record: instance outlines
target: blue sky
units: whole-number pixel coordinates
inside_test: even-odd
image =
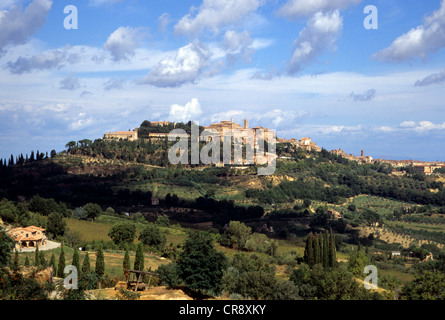
[[[4,158],[37,149],[41,151],[62,150],[68,141],[101,138],[105,132],[135,128],[144,120],[196,121],[203,125],[232,118],[240,123],[247,117],[252,124],[276,129],[278,137],[298,139],[307,136],[327,150],[339,148],[358,156],[362,148],[367,155],[392,159],[445,160],[445,0],[416,1],[348,0],[206,0],[187,1],[167,0],[137,0],[0,0],[0,151],[0,157]],[[363,25],[366,5],[374,5],[378,11],[378,29],[367,30]],[[78,29],[64,29],[64,7],[75,5],[78,12]]]

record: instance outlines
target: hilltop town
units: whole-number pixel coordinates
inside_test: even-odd
[[[445,162],[431,162],[411,160],[400,160],[376,159],[366,154],[362,148],[360,156],[356,156],[352,154],[348,154],[340,148],[327,151],[333,154],[344,157],[343,158],[363,164],[377,162],[391,165],[394,169],[391,174],[394,175],[403,175],[407,172],[399,169],[409,166],[413,166],[417,172],[429,175],[433,173],[435,169],[445,168]],[[212,130],[219,135],[222,141],[225,133],[235,131],[239,132],[243,137],[251,133],[254,137],[257,132],[261,132],[261,137],[256,137],[268,141],[269,134],[273,130],[259,126],[249,128],[249,120],[244,118],[242,127],[232,119],[230,120],[225,120],[202,127],[207,130]],[[305,137],[298,139],[294,138],[288,139],[276,137],[276,142],[280,144],[289,144],[295,149],[299,148],[305,151],[312,151],[321,152],[322,148],[312,141],[310,137]],[[139,133],[139,128],[136,128],[132,131],[121,131],[104,133],[103,140],[123,140],[134,141],[141,139]],[[162,130],[148,133],[148,139],[155,141],[166,139],[169,133]],[[178,123],[167,121],[150,121],[150,125],[161,129],[166,127],[175,128]],[[286,155],[277,158],[286,159]]]

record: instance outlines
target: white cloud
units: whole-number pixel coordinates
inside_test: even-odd
[[[47,110],[53,112],[59,113],[68,111],[70,107],[70,105],[65,103],[54,103],[56,104],[51,104],[47,105],[42,108],[43,110]]]
[[[431,16],[427,16],[424,20],[424,24],[412,29],[394,40],[392,44],[388,47],[373,55],[374,59],[392,62],[400,62],[420,57],[420,58],[425,59],[428,55],[438,51],[445,46],[445,0],[442,0],[440,9],[434,11]]]
[[[168,119],[171,121],[183,122],[194,121],[196,122],[196,119],[202,115],[202,111],[201,106],[197,98],[193,98],[190,102],[187,103],[183,106],[177,104],[171,105]]]
[[[196,15],[193,18],[192,13],[190,13],[181,18],[174,28],[176,32],[180,34],[197,35],[209,28],[214,33],[218,33],[223,26],[236,23],[251,13],[255,12],[264,2],[261,0],[204,0],[202,4],[198,9],[192,8],[190,12],[197,11]]]
[[[72,91],[77,89],[80,88],[80,80],[77,78],[76,78],[71,74],[65,78],[60,81],[60,89],[68,90]]]
[[[5,46],[25,43],[28,38],[39,30],[44,24],[48,13],[52,5],[52,1],[48,0],[34,0],[22,11],[22,7],[14,5],[10,10],[0,11],[0,54],[5,52]],[[10,1],[7,1],[7,5],[16,4]],[[6,7],[3,3],[0,7]]]
[[[433,73],[422,79],[415,82],[415,86],[428,86],[434,84],[441,84],[445,82],[445,71],[440,71],[442,72],[434,73]]]
[[[86,114],[82,113],[80,114],[79,115],[79,119],[76,120],[69,124],[69,129],[75,131],[86,128],[87,127],[92,125],[93,123],[93,118],[91,117],[86,118]]]
[[[183,47],[178,50],[175,57],[171,57],[163,59],[156,65],[152,69],[146,77],[143,83],[159,87],[178,87],[188,83],[194,83],[199,77],[203,69],[209,65],[211,54],[198,40]]]
[[[240,58],[247,62],[252,62],[250,57],[254,52],[253,45],[253,41],[250,36],[249,32],[246,31],[242,32],[238,32],[231,30],[226,32],[222,41],[222,46],[226,53],[227,58],[230,62],[234,62]]]
[[[21,74],[31,72],[35,70],[46,70],[56,68],[60,68],[67,64],[73,64],[79,62],[80,58],[78,54],[68,54],[68,50],[71,48],[64,48],[46,52],[29,57],[30,58],[19,56],[15,62],[9,61],[5,66],[5,68],[10,70],[13,74]]]
[[[400,126],[402,128],[412,128],[416,126],[416,122],[412,121],[405,121],[401,123]]]
[[[139,46],[139,42],[141,37],[140,30],[129,27],[120,27],[112,33],[108,38],[106,42],[103,47],[107,51],[112,55],[114,61],[127,60],[131,56],[135,56],[135,49]]]
[[[323,12],[332,11],[338,9],[344,9],[352,5],[359,4],[362,0],[313,0],[309,1],[305,0],[290,0],[280,7],[277,13],[279,16],[283,16],[289,18],[296,19],[305,17],[309,17],[318,12]]]
[[[338,10],[326,13],[318,12],[308,21],[307,25],[300,33],[298,38],[295,43],[295,49],[292,57],[287,66],[287,70],[289,74],[294,74],[301,70],[303,66],[310,62],[327,49],[335,49],[335,44],[341,32],[343,23]]]
[[[167,28],[167,27],[171,22],[172,21],[170,15],[167,13],[163,13],[158,19],[159,25],[159,29],[161,32],[165,32]]]

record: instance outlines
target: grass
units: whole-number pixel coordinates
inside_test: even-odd
[[[90,242],[91,241],[98,241],[102,240],[105,241],[109,241],[108,233],[112,226],[109,224],[97,222],[93,222],[74,219],[71,218],[66,219],[67,227],[70,231],[80,233],[81,240]]]

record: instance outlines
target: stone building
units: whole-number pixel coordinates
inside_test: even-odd
[[[16,243],[15,248],[18,250],[22,248],[29,248],[38,246],[42,246],[46,244],[47,238],[45,234],[45,229],[39,227],[33,226],[22,228],[16,228],[7,232]]]
[[[321,151],[321,148],[316,145],[311,139],[307,137],[303,137],[303,138],[299,140],[299,147],[306,151],[313,151],[311,150],[317,151]]]
[[[213,123],[208,126],[204,126],[204,129],[209,130],[215,130],[220,137],[221,141],[223,141],[225,135],[227,135],[231,133],[238,134],[242,137],[247,137],[251,134],[255,139],[256,144],[256,139],[260,140],[269,141],[269,133],[276,134],[272,130],[262,127],[258,126],[253,128],[249,128],[249,123],[248,119],[244,119],[243,126],[237,123],[236,124],[232,118],[230,121],[224,120],[218,123]],[[259,134],[259,136],[256,135]]]
[[[136,129],[133,131],[124,131],[110,132],[105,134],[104,136],[104,140],[121,140],[119,139],[125,140],[134,141],[138,140],[138,128],[134,128]]]

